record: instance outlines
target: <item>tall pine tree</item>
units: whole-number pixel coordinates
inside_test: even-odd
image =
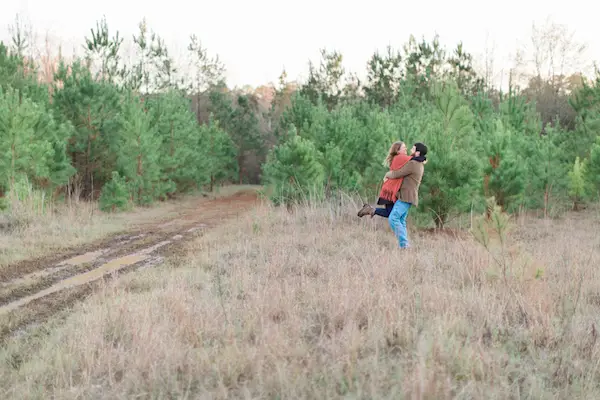
[[[21,97],[18,90],[10,88],[4,90],[0,88],[0,150],[0,191],[9,191],[18,179],[25,178],[36,183],[39,187],[49,189],[66,184],[73,171],[66,159],[64,146],[67,136],[70,132],[67,127],[56,122],[53,117],[44,106],[36,103],[26,97]]]
[[[160,160],[162,140],[157,131],[157,127],[152,124],[151,118],[140,98],[131,93],[126,99],[122,116],[122,131],[118,139],[117,164],[119,169],[127,180],[134,203],[140,205],[147,205],[159,198],[163,198],[170,188],[161,180],[162,174]]]
[[[199,128],[194,115],[190,110],[190,101],[184,97],[179,91],[172,90],[167,93],[152,97],[146,102],[151,120],[151,125],[161,141],[159,163],[162,168],[164,189],[169,193],[182,192],[207,184],[209,180],[208,163],[205,144],[199,143]]]
[[[121,111],[121,94],[118,88],[106,81],[97,81],[92,78],[90,71],[77,61],[70,66],[61,62],[55,78],[54,107],[60,117],[65,120],[70,122],[74,128],[74,134],[69,140],[68,150],[73,165],[77,170],[82,182],[82,196],[90,197],[102,187],[103,183],[111,179],[111,172],[115,169],[116,161],[115,151],[118,147],[120,129],[118,117]]]

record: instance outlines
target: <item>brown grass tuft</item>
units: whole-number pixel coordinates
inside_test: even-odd
[[[235,222],[229,223],[192,242],[177,264],[126,276],[76,308],[64,323],[57,323],[26,339],[14,339],[0,354],[5,361],[0,370],[0,382],[8,397],[44,397],[45,392],[56,398],[322,398],[412,398],[427,399],[462,398],[599,398],[600,386],[598,330],[600,326],[600,273],[596,267],[599,259],[595,216],[572,225],[569,218],[552,222],[530,219],[513,231],[506,255],[509,266],[507,279],[488,251],[471,239],[408,230],[415,249],[401,253],[384,220],[357,220],[354,204],[338,211],[327,206],[296,209],[293,213],[264,206]]]

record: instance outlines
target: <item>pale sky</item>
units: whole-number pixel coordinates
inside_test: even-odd
[[[346,69],[363,75],[368,59],[376,49],[384,50],[388,44],[397,49],[407,42],[410,34],[430,40],[437,31],[443,44],[449,51],[462,39],[466,50],[482,58],[487,45],[490,49],[495,45],[495,71],[499,78],[501,69],[505,68],[504,80],[519,42],[529,43],[532,23],[544,23],[549,16],[554,22],[568,25],[578,40],[588,45],[587,60],[600,60],[600,37],[596,28],[597,18],[590,3],[579,0],[564,1],[548,0],[507,0],[492,3],[487,7],[481,2],[461,0],[399,1],[385,0],[355,3],[350,0],[306,0],[293,2],[282,0],[199,0],[186,2],[181,0],[160,1],[146,0],[105,0],[94,2],[67,0],[4,0],[0,17],[0,41],[9,39],[8,27],[18,13],[29,22],[41,38],[48,33],[55,46],[60,41],[65,49],[82,46],[83,38],[102,16],[106,15],[111,31],[119,30],[123,37],[131,38],[142,18],[146,17],[149,27],[163,37],[174,55],[185,51],[190,34],[195,33],[212,55],[217,53],[226,64],[228,85],[232,86],[259,85],[276,81],[285,66],[290,80],[306,77],[308,60],[319,61],[319,48],[335,49],[342,52]]]

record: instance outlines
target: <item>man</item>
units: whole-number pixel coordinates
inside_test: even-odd
[[[418,191],[424,171],[424,163],[426,160],[427,148],[425,144],[419,142],[414,144],[411,150],[412,159],[405,164],[402,168],[394,171],[388,171],[384,178],[384,182],[388,179],[396,179],[404,177],[403,182],[397,194],[397,199],[389,216],[389,224],[398,239],[399,245],[402,249],[409,247],[407,234],[406,219],[411,206],[418,206]]]

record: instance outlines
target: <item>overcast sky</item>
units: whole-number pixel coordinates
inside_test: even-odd
[[[344,65],[349,71],[363,73],[367,59],[377,49],[383,50],[388,45],[399,48],[407,41],[410,34],[429,39],[437,31],[443,44],[450,48],[462,39],[466,50],[481,57],[487,47],[495,47],[495,72],[508,68],[519,42],[528,43],[533,22],[543,23],[549,17],[556,22],[566,24],[576,33],[577,39],[588,44],[588,60],[600,60],[600,38],[595,23],[597,19],[590,2],[579,0],[564,1],[546,0],[507,0],[485,7],[482,2],[460,0],[400,1],[385,0],[356,3],[346,0],[305,0],[292,2],[283,0],[201,0],[191,1],[175,0],[155,2],[151,0],[103,0],[96,2],[68,0],[4,0],[0,17],[0,39],[9,39],[8,27],[18,13],[30,23],[41,37],[47,32],[55,45],[60,41],[65,48],[79,47],[88,31],[105,14],[110,28],[128,37],[136,32],[139,21],[145,16],[150,27],[163,37],[174,55],[184,51],[191,33],[195,33],[212,54],[217,53],[226,64],[229,86],[250,84],[254,86],[275,81],[285,66],[290,80],[306,76],[308,59],[318,60],[320,48],[337,49],[344,55]]]

